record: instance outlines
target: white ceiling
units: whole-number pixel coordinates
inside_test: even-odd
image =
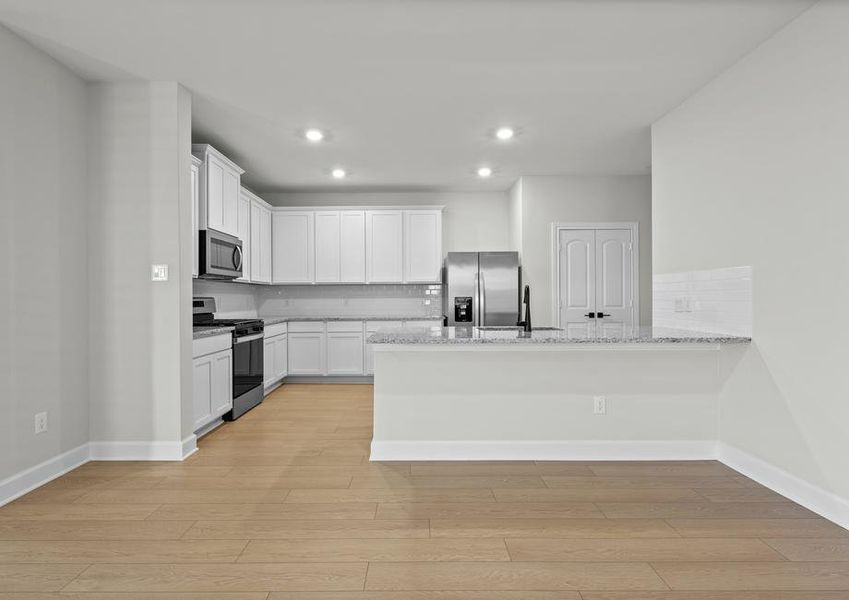
[[[212,141],[247,170],[243,181],[260,191],[304,189],[386,189],[505,190],[519,175],[586,173],[647,173],[651,164],[649,125],[815,2],[809,0],[53,0],[0,0],[0,21],[90,79],[178,80],[192,91],[195,141]],[[318,146],[309,145],[298,136],[307,125],[329,129],[332,139]],[[511,144],[495,143],[490,134],[500,124],[516,125],[520,133]],[[332,182],[328,171],[340,164],[351,174],[343,183]],[[491,180],[477,180],[473,170],[483,163],[496,169]]]

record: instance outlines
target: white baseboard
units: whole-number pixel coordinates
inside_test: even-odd
[[[114,461],[181,461],[196,450],[196,438],[193,434],[180,442],[160,441],[116,442],[89,442],[91,460]]]
[[[89,461],[89,445],[86,443],[79,446],[5,479],[0,482],[0,507]]]
[[[716,458],[717,446],[714,440],[695,440],[648,441],[638,440],[538,441],[386,441],[372,440],[370,461],[468,460],[691,460],[710,460]]]
[[[843,527],[849,530],[849,501],[802,479],[753,455],[727,444],[720,443],[718,449],[718,457],[721,462],[753,480]]]

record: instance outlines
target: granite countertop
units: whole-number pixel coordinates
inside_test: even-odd
[[[544,345],[559,344],[570,345],[593,344],[736,344],[749,343],[752,338],[673,329],[646,327],[634,328],[627,331],[613,331],[609,328],[589,331],[589,335],[579,335],[562,330],[550,329],[535,330],[528,336],[520,328],[490,329],[482,329],[475,327],[439,327],[427,328],[386,329],[375,333],[367,337],[367,342],[374,344],[417,345]]]
[[[229,334],[235,329],[231,326],[193,326],[193,339],[199,339],[218,335]]]
[[[289,316],[267,317],[260,317],[266,326],[286,322],[343,321],[428,321],[432,320],[441,322],[443,318],[441,315],[437,316],[420,316],[370,315],[350,315],[348,316]]]

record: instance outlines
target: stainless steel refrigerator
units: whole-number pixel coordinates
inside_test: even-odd
[[[445,312],[449,326],[516,326],[519,316],[520,266],[518,252],[451,252],[447,255],[445,273],[446,281]]]

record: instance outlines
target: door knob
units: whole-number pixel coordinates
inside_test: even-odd
[[[592,319],[596,318],[596,313],[594,312],[590,312],[586,314],[584,314],[584,316],[589,318]]]
[[[612,316],[609,314],[600,312],[598,313],[597,314],[597,318],[602,319],[603,317],[607,317]]]

